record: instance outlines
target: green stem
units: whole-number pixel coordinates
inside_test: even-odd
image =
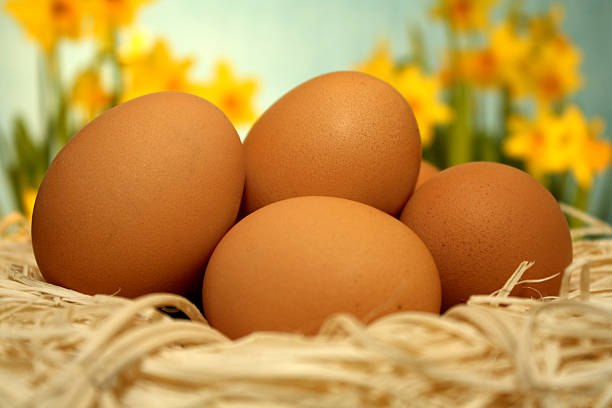
[[[422,71],[427,72],[428,68],[426,58],[424,41],[422,32],[419,26],[414,26],[409,32],[409,41],[412,47],[413,62],[419,66]]]
[[[42,133],[46,138],[46,131],[47,133],[46,125],[48,122],[48,111],[47,74],[47,68],[46,61],[43,55],[39,53],[37,63],[37,73],[38,103],[40,125],[42,129]],[[46,155],[48,156],[50,152],[46,151]],[[45,150],[48,150],[45,142]]]
[[[59,116],[59,107],[57,103],[61,88],[59,76],[59,67],[57,55],[57,48],[55,45],[46,56],[46,79],[45,87],[46,91],[45,96],[45,145],[46,167],[48,167],[54,156],[57,145],[57,139],[58,135],[57,128]]]
[[[451,101],[455,111],[455,118],[450,128],[449,134],[450,138],[449,142],[448,161],[450,166],[466,162],[472,160],[473,137],[473,133],[471,117],[473,110],[473,104],[471,91],[471,87],[465,83],[462,82],[453,86]]]
[[[53,92],[53,96],[52,100],[53,106],[51,107],[53,126],[49,126],[52,130],[50,148],[51,150],[49,160],[52,160],[55,155],[69,139],[68,130],[67,103],[63,90],[60,66],[58,56],[55,49],[49,56],[49,66],[51,83]]]
[[[501,122],[500,127],[501,131],[501,135],[499,135],[501,156],[505,159],[505,155],[501,151],[503,148],[503,142],[509,135],[509,130],[508,125],[509,119],[513,114],[510,96],[510,92],[508,88],[504,87],[501,92],[501,115],[500,120]],[[507,162],[506,159],[502,161]]]
[[[548,190],[551,191],[552,183],[552,179],[550,174],[542,173],[538,172],[528,171],[534,178]]]
[[[567,171],[562,173],[559,177],[559,187],[558,198],[557,196],[558,201],[567,202],[569,201],[569,198],[567,197],[569,193],[568,185],[569,179],[569,174]]]
[[[458,81],[455,80],[450,90],[451,96],[451,104],[455,113],[454,121],[449,128],[447,144],[448,145],[447,156],[447,166],[451,166],[472,160],[473,154],[472,150],[473,138],[473,133],[471,117],[473,112],[473,104],[471,87],[461,79]],[[447,32],[450,51],[451,69],[453,72],[452,78],[456,78],[461,77],[459,70],[460,65],[459,56],[460,46],[455,32],[449,27]]]
[[[573,206],[579,210],[586,211],[588,205],[589,195],[589,190],[578,186],[574,198]],[[579,227],[583,225],[582,221],[572,217],[570,220],[570,227],[573,228]]]
[[[503,141],[507,139],[510,133],[508,125],[509,119],[514,113],[510,92],[508,88],[504,87],[501,91],[501,115],[499,119],[501,121],[500,126],[501,132],[498,136],[498,151],[500,155],[500,159],[503,163],[525,170],[526,168],[525,162],[519,160],[515,158],[512,158],[506,155],[503,150]]]
[[[548,176],[550,181],[548,188],[551,193],[557,201],[565,201],[566,189],[567,176],[567,172],[562,173],[551,174]]]
[[[485,94],[480,93],[474,95],[474,111],[476,114],[474,118],[473,131],[475,138],[472,143],[475,149],[473,160],[481,160],[493,162],[500,162],[500,149],[498,135],[494,132],[488,129],[486,118],[487,116],[487,103]]]
[[[110,38],[110,46],[109,55],[111,62],[112,66],[113,78],[113,88],[111,100],[111,106],[118,105],[120,96],[123,90],[123,86],[121,73],[121,69],[119,61],[118,50],[118,33],[116,27],[112,27],[109,32]]]
[[[507,128],[508,118],[513,114],[511,102],[510,93],[509,88],[505,87],[502,90],[502,116],[503,124],[502,128],[504,133],[503,136],[507,136],[508,132],[508,126]]]
[[[603,190],[598,201],[599,207],[597,212],[603,219],[607,218],[608,222],[612,222],[612,172],[610,169],[603,175],[602,180]]]
[[[491,134],[486,133],[484,136],[484,145],[483,160],[493,162],[500,162],[500,153],[498,147],[497,141],[493,138],[496,136]]]

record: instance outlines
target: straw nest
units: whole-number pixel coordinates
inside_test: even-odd
[[[513,286],[521,283],[520,276],[531,264],[524,261],[504,287],[491,296],[473,296],[467,305],[456,306],[441,316],[413,312],[395,313],[366,327],[346,314],[331,317],[315,337],[275,333],[257,333],[233,342],[208,326],[199,311],[183,297],[167,294],[152,294],[133,300],[107,296],[89,296],[43,282],[32,253],[27,222],[17,215],[5,219],[0,228],[0,406],[21,407],[201,407],[360,407],[449,406],[606,407],[612,405],[612,227],[565,206],[566,213],[584,220],[588,226],[574,231],[574,262],[566,270],[559,298],[534,300],[507,296]],[[192,320],[174,319],[159,311],[159,307],[179,308]]]

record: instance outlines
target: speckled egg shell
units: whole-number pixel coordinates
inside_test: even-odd
[[[140,97],[113,108],[92,121],[70,140],[53,161],[40,187],[33,214],[32,237],[35,256],[42,273],[49,282],[90,294],[103,293],[131,297],[157,291],[183,293],[195,285],[200,287],[203,271],[210,254],[224,233],[232,226],[238,211],[244,184],[244,160],[242,147],[237,132],[222,112],[210,103],[196,96],[173,92],[163,92]]]
[[[251,214],[235,225],[223,238],[212,255],[204,277],[203,300],[205,314],[211,325],[233,339],[259,330],[294,331],[310,334],[316,332],[326,317],[339,312],[351,313],[366,322],[389,313],[405,310],[414,310],[438,313],[440,305],[440,281],[432,256],[417,235],[398,220],[379,210],[361,203],[340,198],[315,196],[293,198],[273,203]]]
[[[290,197],[310,195],[336,196],[362,202],[397,216],[415,185],[420,164],[421,146],[417,124],[410,106],[398,92],[388,84],[367,74],[355,72],[334,72],[311,79],[290,91],[269,108],[252,127],[245,141],[247,177],[244,210],[249,213],[267,204]]]
[[[486,162],[474,162],[455,166],[444,170],[415,191],[401,214],[401,220],[416,232],[431,250],[438,268],[442,285],[442,311],[467,300],[471,294],[488,294],[501,288],[522,261],[535,261],[535,265],[525,273],[522,279],[538,279],[562,272],[572,259],[572,244],[567,222],[553,196],[540,184],[527,173],[506,165]],[[544,282],[526,284],[515,289],[512,294],[525,297],[536,297],[559,294],[560,276]]]

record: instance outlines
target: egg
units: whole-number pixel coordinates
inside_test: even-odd
[[[270,203],[291,197],[311,195],[333,196],[355,200],[375,207],[390,214],[398,215],[415,185],[420,165],[421,147],[417,124],[411,108],[404,98],[389,84],[367,74],[356,72],[333,72],[312,79],[294,88],[273,104],[255,123],[245,139],[246,179],[244,211],[249,213]]]
[[[543,279],[561,273],[572,260],[572,243],[567,222],[554,198],[546,189],[527,173],[503,164],[484,162],[474,162],[458,165],[444,170],[417,189],[404,208],[400,219],[416,232],[432,253],[439,271],[442,287],[442,311],[467,300],[470,295],[491,293],[501,288],[522,261],[535,261],[534,266],[525,273],[522,279]],[[558,295],[561,278],[557,276],[543,282],[520,285],[511,294],[518,296],[529,297],[552,296]]]
[[[245,176],[243,150],[238,134],[224,114],[208,101],[192,95],[174,92],[162,92],[136,98],[107,111],[87,125],[70,140],[53,161],[44,178],[35,203],[32,225],[32,240],[35,258],[46,281],[88,294],[114,294],[131,297],[157,291],[183,293],[194,287],[200,291],[202,275],[209,256],[224,233],[233,225],[241,200]]]
[[[222,239],[212,255],[205,273],[202,292],[205,315],[211,325],[232,338],[237,338],[255,331],[293,331],[308,334],[315,333],[326,318],[335,313],[348,312],[367,322],[389,313],[410,310],[438,313],[440,306],[440,281],[433,258],[424,244],[411,230],[395,218],[371,206],[345,199],[321,196],[304,196],[275,202],[252,213],[235,225]]]
[[[422,159],[419,172],[415,187],[414,188],[415,190],[420,187],[420,186],[440,172],[438,168],[429,162]]]

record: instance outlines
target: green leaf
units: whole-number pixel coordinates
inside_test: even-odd
[[[449,134],[447,135],[448,139],[447,161],[449,166],[455,165],[473,160],[473,151],[474,135],[472,119],[474,108],[473,93],[471,88],[467,83],[463,82],[453,86],[450,95],[450,101],[455,114],[454,120],[451,124]]]
[[[16,117],[14,125],[14,142],[16,150],[19,170],[26,174],[30,179],[34,177],[35,171],[35,165],[33,165],[33,161],[35,161],[37,156],[36,147],[30,137],[25,123],[21,117]]]
[[[57,132],[58,140],[60,147],[63,147],[68,141],[70,137],[68,130],[68,116],[66,100],[62,97],[60,102],[58,111]]]
[[[428,71],[425,48],[426,50],[423,33],[420,26],[415,25],[410,29],[409,34],[409,42],[411,46],[412,52],[413,62],[419,66],[424,72]]]
[[[17,156],[17,168],[24,176],[26,184],[33,187],[37,187],[40,180],[40,174],[45,171],[46,165],[43,151],[40,146],[37,146],[32,139],[31,135],[24,120],[21,116],[16,116],[14,124],[14,131],[13,135],[15,148]]]
[[[23,203],[21,197],[22,185],[21,180],[23,177],[23,173],[20,172],[18,167],[14,165],[7,170],[7,174],[10,181],[11,186],[13,195],[19,211],[23,212],[24,211],[23,207]]]
[[[10,165],[11,160],[9,151],[10,147],[6,135],[2,130],[2,128],[0,125],[0,168],[7,169]]]
[[[436,126],[434,129],[434,137],[431,145],[423,149],[423,158],[436,166],[441,169],[445,169],[448,165],[446,159],[447,155],[446,150],[446,144],[445,142],[447,138],[448,127]]]

